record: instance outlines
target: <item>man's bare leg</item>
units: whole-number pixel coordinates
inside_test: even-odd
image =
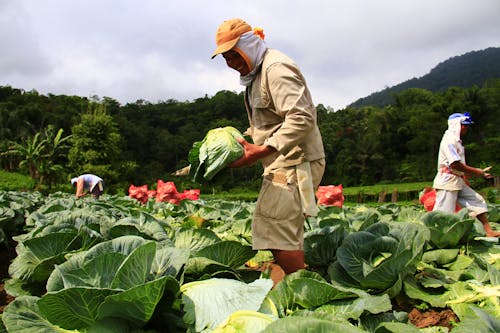
[[[487,215],[487,213],[482,213],[476,216],[480,222],[481,222],[486,233],[486,236],[489,237],[500,237],[500,232],[496,231],[494,231],[489,223]]]

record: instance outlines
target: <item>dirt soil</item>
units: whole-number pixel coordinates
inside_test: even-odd
[[[432,326],[440,326],[447,327],[451,333],[453,327],[453,323],[457,323],[460,321],[458,317],[451,309],[443,308],[432,308],[425,310],[420,310],[416,308],[408,298],[396,297],[393,301],[393,307],[400,311],[404,311],[408,313],[409,322],[418,328],[424,328]]]
[[[423,328],[431,326],[442,326],[447,327],[451,332],[453,322],[457,323],[459,320],[455,313],[449,309],[441,309],[439,310],[431,309],[423,312],[415,308],[408,314],[410,322],[418,328]]]

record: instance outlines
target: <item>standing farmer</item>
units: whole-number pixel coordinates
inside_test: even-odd
[[[240,83],[246,87],[245,102],[250,126],[245,133],[251,137],[252,143],[245,140],[240,141],[244,148],[244,155],[229,166],[234,167],[243,167],[261,161],[264,169],[262,185],[254,213],[252,226],[253,248],[257,250],[271,250],[276,262],[286,274],[305,268],[303,245],[304,222],[306,216],[316,215],[317,211],[315,192],[321,180],[325,166],[325,157],[321,135],[317,123],[317,113],[305,80],[299,68],[289,57],[277,50],[268,48],[265,43],[263,29],[253,28],[242,19],[230,19],[221,24],[216,33],[216,49],[211,58],[221,53],[228,66],[240,73]]]
[[[436,190],[436,201],[433,210],[454,213],[457,202],[461,207],[466,208],[470,211],[470,215],[477,218],[481,222],[488,237],[500,237],[500,232],[494,231],[488,222],[487,211],[488,213],[487,205],[483,197],[473,190],[468,184],[466,180],[466,176],[472,176],[483,177],[488,179],[493,177],[487,172],[489,168],[483,169],[473,167],[466,164],[465,157],[465,150],[462,144],[461,138],[467,133],[469,126],[473,124],[470,114],[466,113],[455,113],[449,116],[448,121],[448,129],[444,134],[440,144],[438,159],[438,171],[434,181],[433,186]]]

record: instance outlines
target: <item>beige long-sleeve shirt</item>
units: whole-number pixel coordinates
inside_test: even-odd
[[[307,161],[314,161],[325,157],[322,140],[317,121],[317,113],[305,80],[299,68],[289,57],[274,49],[268,49],[264,57],[261,69],[246,91],[245,100],[250,126],[247,132],[252,138],[256,145],[266,145],[275,148],[277,152],[264,158],[262,162],[264,167],[264,175],[277,168],[298,165]]]

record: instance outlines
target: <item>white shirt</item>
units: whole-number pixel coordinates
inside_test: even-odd
[[[434,189],[453,190],[461,190],[465,185],[465,181],[463,177],[463,172],[451,169],[451,163],[458,161],[465,165],[465,151],[460,138],[460,123],[461,119],[457,118],[449,122],[449,128],[444,134],[440,144],[438,159],[438,171],[433,184]]]

